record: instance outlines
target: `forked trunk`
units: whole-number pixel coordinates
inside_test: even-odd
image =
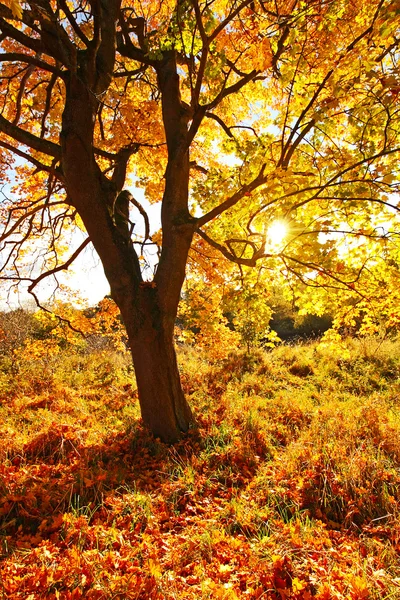
[[[161,256],[153,282],[143,282],[138,256],[131,238],[131,227],[129,219],[129,202],[125,198],[122,212],[118,203],[123,189],[130,154],[124,150],[116,154],[114,172],[111,178],[102,173],[93,152],[94,124],[98,103],[92,90],[95,83],[100,85],[95,66],[89,73],[83,60],[79,74],[71,72],[66,81],[66,100],[63,114],[61,139],[63,172],[70,203],[75,206],[98,253],[111,289],[111,295],[119,308],[128,334],[137,381],[142,417],[145,425],[165,442],[176,442],[188,429],[193,417],[182,391],[173,341],[173,330],[189,251],[196,226],[196,220],[190,215],[188,207],[189,166],[188,124],[191,116],[181,102],[175,50],[164,52],[163,59],[157,63],[157,75],[162,95],[162,110],[168,153],[168,164],[165,173],[165,186],[161,212],[163,239]],[[111,40],[109,50],[114,58],[116,40]],[[103,82],[99,94],[104,92],[107,82]]]

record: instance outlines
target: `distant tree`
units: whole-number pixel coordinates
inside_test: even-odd
[[[220,255],[245,269],[263,261],[271,279],[278,272],[314,287],[314,294],[340,289],[344,295],[358,293],[365,304],[381,289],[383,303],[389,289],[399,289],[398,273],[381,254],[393,255],[391,240],[397,224],[399,129],[399,3],[391,0],[154,0],[130,1],[3,0],[0,6],[1,174],[5,178],[13,164],[17,181],[14,198],[1,201],[2,278],[27,281],[31,294],[43,279],[69,267],[87,245],[92,244],[100,258],[127,331],[135,369],[143,421],[154,433],[167,441],[175,441],[189,428],[193,416],[182,392],[173,343],[174,324],[189,255],[206,257]],[[153,233],[146,210],[127,189],[133,181],[144,188],[148,202],[161,202],[162,232]],[[279,218],[289,227],[286,242],[278,246],[268,234],[268,226]],[[64,232],[76,226],[87,236],[69,250]],[[160,256],[154,277],[149,276],[149,250]],[[42,260],[32,259],[35,243]]]

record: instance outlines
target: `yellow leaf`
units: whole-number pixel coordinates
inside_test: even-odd
[[[161,567],[159,563],[155,560],[150,558],[148,562],[148,568],[149,574],[153,576],[155,579],[159,579],[161,577],[162,573]]]
[[[221,564],[220,563],[219,568],[220,573],[224,573],[232,571],[232,566],[228,564]]]
[[[294,577],[292,581],[292,588],[295,593],[299,592],[303,590],[307,587],[307,582],[306,582],[303,580],[301,580],[296,577]]]

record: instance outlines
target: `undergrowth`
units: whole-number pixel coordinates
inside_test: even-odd
[[[128,356],[106,349],[88,352],[69,350],[17,364],[4,357],[0,366],[0,599],[26,599],[222,599],[390,599],[400,598],[400,520],[400,448],[399,441],[400,343],[349,339],[347,358],[315,343],[298,346],[282,346],[268,352],[234,353],[212,365],[192,347],[179,348],[183,387],[198,421],[183,441],[170,448],[151,436],[141,426],[134,378]]]

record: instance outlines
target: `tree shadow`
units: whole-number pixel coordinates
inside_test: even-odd
[[[102,504],[107,494],[128,492],[152,493],[173,477],[177,463],[184,464],[199,447],[200,438],[197,429],[191,430],[181,442],[171,447],[154,438],[138,421],[123,431],[109,434],[98,444],[86,444],[84,434],[70,426],[53,424],[48,430],[37,435],[25,445],[22,452],[9,453],[8,460],[1,466],[0,491],[0,536],[12,536],[23,531],[27,534],[52,532],[57,515],[70,511],[77,513],[89,513]]]

